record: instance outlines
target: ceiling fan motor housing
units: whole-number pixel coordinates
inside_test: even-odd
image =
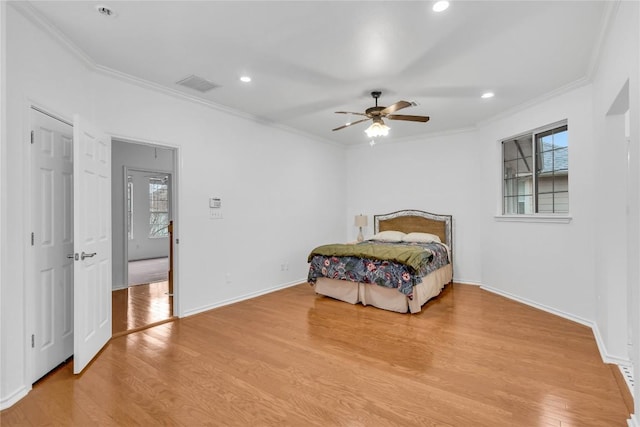
[[[385,109],[385,107],[381,106],[374,106],[376,107],[371,107],[366,110],[365,113],[368,117],[376,117],[381,116],[381,111]]]

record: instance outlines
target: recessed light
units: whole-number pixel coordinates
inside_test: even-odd
[[[449,6],[449,1],[441,0],[442,1],[437,1],[433,6],[432,8],[434,12],[442,12],[448,8]]]
[[[97,7],[96,5],[96,10],[102,15],[106,17],[115,17],[116,15],[115,11],[109,7],[104,5],[98,5]]]
[[[241,75],[240,80],[245,83],[251,82],[251,80],[252,80],[250,76],[242,76]]]
[[[486,99],[494,97],[494,93],[492,92],[486,92],[481,95],[481,98]]]

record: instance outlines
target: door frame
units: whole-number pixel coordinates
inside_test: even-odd
[[[73,131],[73,119],[59,113],[55,110],[44,106],[39,102],[27,98],[24,110],[24,131],[26,147],[23,166],[23,180],[26,184],[29,196],[23,199],[24,212],[26,212],[25,231],[24,257],[25,297],[24,301],[25,337],[25,373],[29,389],[38,378],[34,378],[35,362],[36,353],[31,346],[31,335],[35,330],[37,305],[35,299],[36,287],[34,247],[28,242],[36,216],[33,210],[33,205],[31,195],[35,184],[32,179],[33,144],[28,143],[33,125],[31,114],[38,112],[69,125]]]
[[[171,187],[171,214],[173,222],[173,265],[171,266],[173,274],[173,304],[172,311],[173,317],[182,317],[180,293],[180,247],[179,243],[180,229],[179,210],[181,193],[180,188],[181,183],[180,179],[181,173],[181,147],[177,145],[165,142],[154,140],[147,140],[119,135],[115,135],[111,134],[112,141],[116,141],[129,144],[142,145],[164,149],[173,151],[173,171],[148,170],[144,168],[128,167],[122,172],[124,180],[122,195],[125,210],[126,210],[126,170],[135,170],[166,173],[170,175]],[[128,278],[128,240],[126,224],[126,213],[125,211],[123,228],[124,245],[123,252],[123,277]]]
[[[127,184],[128,174],[131,172],[137,172],[153,174],[165,174],[169,176],[170,214],[170,220],[173,220],[174,207],[173,202],[174,197],[173,178],[174,172],[157,169],[156,170],[124,166],[123,171],[123,194],[124,202],[123,206],[124,214],[124,222],[123,226],[124,234],[123,261],[123,277],[126,278],[128,286],[128,246],[127,219],[128,210],[127,199]]]

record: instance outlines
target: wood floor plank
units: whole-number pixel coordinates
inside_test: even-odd
[[[628,411],[610,367],[602,363],[591,329],[468,285],[450,285],[418,315],[400,314],[358,305],[352,305],[315,295],[311,286],[304,284],[112,339],[86,372],[74,378],[71,363],[57,370],[36,385],[25,398],[0,414],[1,425],[104,425],[337,426],[561,426],[602,427],[626,426]]]
[[[165,321],[172,318],[173,301],[173,297],[168,294],[169,281],[161,281],[152,283],[133,286],[126,288],[112,291],[112,334],[117,335],[143,328],[158,322]]]

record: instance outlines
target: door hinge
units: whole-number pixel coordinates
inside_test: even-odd
[[[34,144],[34,131],[32,130],[30,134],[30,143],[33,144]]]
[[[31,347],[34,348],[35,348],[35,337],[33,333],[31,336]]]
[[[35,240],[34,232],[32,232],[31,235],[31,246],[34,246],[34,238]]]

